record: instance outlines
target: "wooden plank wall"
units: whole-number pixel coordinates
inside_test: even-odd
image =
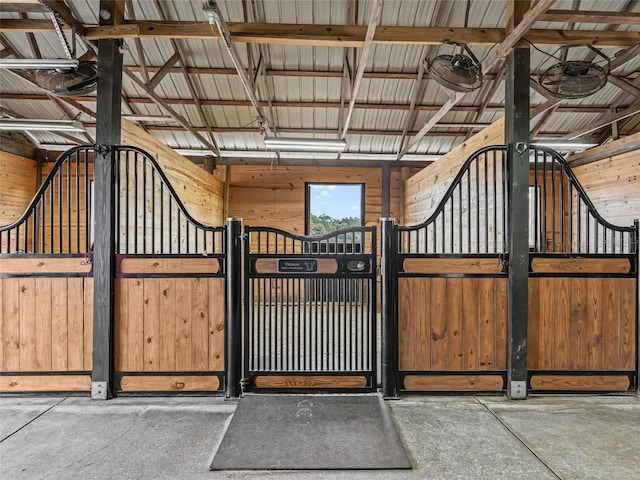
[[[491,145],[504,145],[504,118],[501,118],[454,149],[442,158],[422,170],[408,179],[404,186],[404,225],[410,225],[420,223],[427,219],[433,212],[462,166],[471,154],[483,147]]]
[[[36,162],[31,159],[26,158],[6,152],[0,150],[0,226],[4,226],[14,222],[22,215],[36,191]],[[1,247],[5,247],[4,243]]]
[[[552,278],[537,277],[529,279],[528,365],[530,369],[581,371],[595,370],[610,371],[627,371],[635,369],[636,317],[635,294],[636,284],[634,278],[558,277]]]
[[[187,277],[177,278],[147,278],[120,278],[116,280],[115,366],[117,372],[199,372],[224,370],[224,279]]]
[[[399,327],[399,370],[438,371],[481,371],[504,370],[507,365],[507,279],[487,277],[430,277],[411,278],[401,276],[398,289]]]
[[[165,145],[158,141],[142,129],[131,122],[122,119],[122,136],[123,144],[136,146],[146,151],[154,157],[173,186],[188,211],[197,220],[207,225],[219,226],[224,224],[224,186],[222,181]]]
[[[91,371],[92,365],[93,278],[77,277],[21,277],[17,278],[0,278],[0,330],[2,337],[0,356],[2,372],[13,372],[11,376],[2,376],[0,391],[50,391],[56,389],[56,381],[60,380],[64,390],[89,390],[89,376],[76,375],[65,380],[58,376],[44,376],[38,381],[14,374],[24,372],[70,372]]]
[[[632,226],[634,219],[640,219],[640,151],[634,151],[595,162],[571,168],[597,209],[604,219],[616,225],[625,226]]]
[[[378,225],[382,210],[382,171],[378,168],[362,168],[346,167],[340,168],[288,166],[269,167],[265,166],[230,166],[229,171],[229,216],[242,218],[245,225],[276,227],[300,235],[305,235],[305,182],[348,183],[365,183],[365,225]],[[399,169],[394,169],[391,178],[391,216],[397,218],[400,210],[400,180]]]

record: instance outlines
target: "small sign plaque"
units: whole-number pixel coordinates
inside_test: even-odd
[[[295,259],[278,259],[278,273],[316,273],[318,270],[318,263],[317,259]]]

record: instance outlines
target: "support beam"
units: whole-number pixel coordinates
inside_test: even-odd
[[[573,154],[567,157],[567,161],[572,168],[594,162],[640,149],[640,132],[627,136],[603,145],[588,149],[582,152]]]
[[[509,249],[508,290],[508,345],[507,394],[510,399],[526,399],[527,383],[527,346],[529,250],[528,239],[529,219],[528,198],[529,176],[529,151],[528,147],[530,126],[529,115],[529,92],[530,52],[529,45],[520,41],[506,58],[505,137],[506,142],[509,146],[508,173],[509,182],[508,189],[508,245]],[[513,32],[520,29],[526,12],[530,5],[530,0],[508,0],[507,5],[507,28]]]
[[[125,68],[124,73],[135,83],[144,90],[147,95],[158,105],[167,111],[171,116],[175,118],[178,123],[200,141],[204,147],[209,148],[215,155],[219,156],[219,150],[217,146],[207,140],[183,117],[171,107],[169,105],[166,100],[162,98],[150,89],[139,79],[132,72]]]
[[[340,137],[344,139],[348,131],[354,107],[359,89],[366,66],[367,59],[372,47],[373,39],[380,16],[382,5],[382,0],[375,0],[371,10],[370,17],[362,49],[360,53],[360,57],[357,68],[351,91],[351,96],[342,131]]]
[[[618,12],[594,11],[559,10],[550,10],[540,19],[543,21],[565,23],[607,24],[620,25],[636,25],[640,24],[640,13],[634,12]]]
[[[362,25],[254,23],[228,22],[231,39],[236,42],[287,45],[338,47],[352,47],[359,48],[363,46],[367,27]],[[448,40],[452,40],[470,45],[495,45],[504,39],[506,32],[500,28],[472,28],[397,26],[380,26],[373,44],[398,44],[439,45]],[[154,38],[213,39],[220,38],[219,33],[212,30],[207,22],[179,21],[128,21],[116,27],[108,26],[84,25],[86,39],[90,41],[109,38]],[[624,48],[631,47],[640,42],[640,32],[628,31],[578,30],[574,31],[531,29],[523,37],[537,45],[572,45],[591,43],[601,48]],[[50,21],[44,20],[3,19],[3,30],[7,32],[47,32],[54,31]]]
[[[596,121],[578,130],[563,136],[564,139],[575,139],[592,132],[598,129],[611,124],[611,123],[619,121],[636,114],[640,113],[640,99],[638,99],[630,106],[616,113],[609,113]]]
[[[165,64],[161,68],[151,79],[148,83],[148,87],[150,90],[154,90],[161,80],[168,74],[170,70],[179,60],[179,56],[176,51]]]
[[[95,213],[93,270],[94,274],[93,337],[93,366],[91,395],[93,399],[105,400],[113,395],[114,343],[114,305],[115,249],[115,213],[113,208],[115,195],[115,175],[113,146],[119,145],[121,136],[121,99],[123,58],[120,40],[100,40],[98,46],[98,62],[99,66],[98,81],[97,124],[96,128],[97,146],[94,158],[94,184],[95,192],[93,209]],[[108,10],[111,14],[110,23],[116,24],[123,19],[118,17],[118,8],[110,2],[100,1],[100,8]]]

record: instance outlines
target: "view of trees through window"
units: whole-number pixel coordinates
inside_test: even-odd
[[[363,211],[363,184],[330,184],[308,183],[307,188],[307,230],[309,235],[323,235],[343,228],[362,225]]]

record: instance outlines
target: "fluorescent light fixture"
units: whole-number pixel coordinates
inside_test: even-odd
[[[267,149],[274,150],[297,151],[322,151],[341,152],[347,147],[346,140],[342,139],[326,139],[279,137],[265,137],[264,142]]]
[[[80,122],[72,120],[40,120],[32,119],[10,118],[0,118],[0,130],[27,131],[46,131],[79,132],[86,130]]]
[[[532,145],[557,149],[570,150],[582,150],[594,147],[598,145],[598,143],[588,142],[581,142],[563,139],[541,139],[539,140],[535,140],[531,142]]]
[[[19,59],[5,58],[0,60],[0,68],[27,69],[77,69],[79,64],[78,59]]]

